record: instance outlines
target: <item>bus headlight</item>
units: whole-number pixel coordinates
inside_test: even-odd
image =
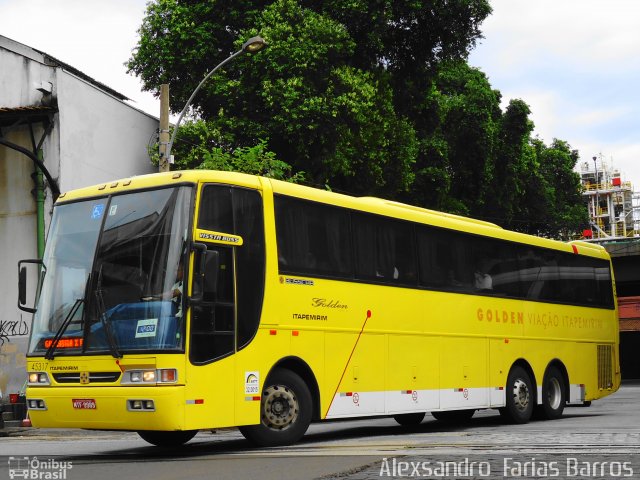
[[[30,386],[39,385],[49,385],[50,383],[49,378],[47,373],[41,372],[30,372],[28,378],[28,383]]]
[[[121,384],[152,384],[175,383],[177,382],[177,369],[158,369],[156,370],[129,370],[124,372]]]

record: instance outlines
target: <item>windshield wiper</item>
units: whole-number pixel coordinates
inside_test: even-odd
[[[80,298],[75,300],[75,301],[56,333],[51,344],[45,353],[44,358],[48,360],[53,360],[55,351],[62,336],[68,327],[78,310],[81,304],[85,302],[83,298]]]
[[[104,330],[111,354],[115,358],[122,358],[122,354],[118,350],[111,328],[111,323],[107,321],[104,302],[102,286],[102,264],[98,274],[98,278],[95,292],[97,313]]]

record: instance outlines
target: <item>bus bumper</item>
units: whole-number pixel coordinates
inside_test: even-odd
[[[27,393],[27,403],[33,426],[43,428],[77,428],[133,431],[144,430],[153,430],[172,431],[184,429],[184,386],[154,386],[150,387],[56,387],[28,388]]]

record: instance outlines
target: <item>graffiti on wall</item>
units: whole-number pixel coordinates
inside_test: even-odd
[[[10,342],[12,337],[21,337],[29,335],[29,326],[27,322],[20,316],[19,320],[0,320],[0,347],[6,343]]]
[[[24,383],[26,372],[26,357],[27,341],[30,331],[30,324],[20,316],[18,320],[4,320],[0,319],[0,391],[5,392],[18,392]]]

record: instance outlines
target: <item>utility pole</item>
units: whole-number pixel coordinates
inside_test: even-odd
[[[159,165],[159,172],[166,172],[170,171],[170,160],[167,156],[167,146],[169,142],[169,84],[162,84],[160,92],[160,113],[159,136],[159,152],[160,156]]]

